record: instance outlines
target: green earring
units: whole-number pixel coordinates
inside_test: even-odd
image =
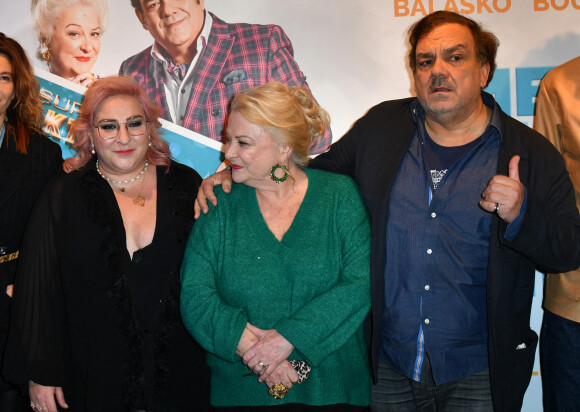
[[[285,165],[278,164],[273,166],[272,165],[271,173],[271,177],[274,182],[278,184],[287,180],[287,178],[289,175],[287,168]],[[281,168],[284,172],[284,176],[280,177],[280,178],[276,176],[276,170]]]

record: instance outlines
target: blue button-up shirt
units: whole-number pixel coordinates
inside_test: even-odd
[[[489,181],[496,173],[501,139],[501,125],[500,110],[490,94],[482,93],[484,103],[492,109],[491,123],[474,144],[450,166],[435,190],[425,163],[425,147],[427,136],[424,123],[424,112],[416,100],[411,104],[417,129],[400,168],[391,192],[387,231],[385,275],[385,299],[382,318],[381,343],[381,357],[391,368],[419,382],[425,354],[429,356],[435,383],[440,384],[468,376],[488,367],[487,348],[486,287],[490,229],[492,214],[481,209],[478,204]],[[520,216],[509,225],[507,234],[515,235],[523,219],[523,209]]]

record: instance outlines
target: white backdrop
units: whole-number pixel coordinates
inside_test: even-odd
[[[410,75],[406,65],[406,29],[430,10],[449,9],[460,12],[480,22],[497,35],[501,43],[498,56],[498,71],[490,88],[506,112],[531,126],[534,98],[539,81],[547,69],[580,55],[580,0],[300,0],[206,0],[205,7],[227,22],[273,23],[281,25],[293,42],[296,60],[307,77],[308,82],[319,103],[331,113],[334,139],[341,137],[355,120],[380,101],[413,95]],[[93,72],[103,76],[117,73],[121,62],[151,44],[151,37],[140,25],[128,0],[109,0],[109,25],[102,37],[101,53]],[[37,45],[30,18],[29,1],[1,0],[0,30],[21,42],[36,64],[41,65],[33,56]],[[539,363],[536,359],[531,383],[525,398],[523,411],[542,411]],[[542,274],[536,273],[536,290],[532,318],[532,326],[538,333],[541,321]]]

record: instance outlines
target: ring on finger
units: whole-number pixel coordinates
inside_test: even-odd
[[[498,214],[500,210],[500,206],[502,206],[498,203],[496,203],[496,204],[493,211],[496,214]]]
[[[261,367],[262,371],[265,371],[267,369],[268,365],[263,362],[259,362],[258,365],[259,366]]]
[[[287,394],[289,390],[287,386],[281,383],[280,383],[273,385],[269,390],[269,395],[270,395],[276,399],[280,399],[284,398]]]

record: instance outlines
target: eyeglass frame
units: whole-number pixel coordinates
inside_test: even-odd
[[[124,125],[127,132],[131,137],[135,137],[143,135],[147,133],[149,126],[150,121],[146,117],[138,115],[128,118],[127,118],[125,122],[119,122],[115,119],[101,119],[97,124],[93,124],[93,127],[97,129],[97,133],[100,139],[105,141],[114,139],[118,137],[121,129],[121,125]],[[116,123],[118,125],[117,132],[115,136],[103,138],[100,134],[99,122],[100,123],[104,121],[112,124]],[[145,132],[138,134],[131,134],[128,127],[127,128],[127,123],[131,121],[137,119],[135,118],[140,118],[144,119],[146,125]]]

